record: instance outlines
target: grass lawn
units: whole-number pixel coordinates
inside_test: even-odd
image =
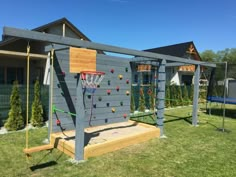
[[[217,115],[210,116],[202,112],[199,113],[199,127],[192,127],[190,122],[191,107],[176,109],[165,111],[165,128],[164,126],[165,135],[169,138],[163,139],[154,139],[144,143],[131,146],[115,152],[106,154],[95,158],[91,158],[84,163],[76,165],[69,162],[68,157],[55,149],[52,153],[44,152],[34,153],[28,164],[22,151],[25,141],[25,132],[18,132],[0,135],[0,177],[31,176],[35,177],[42,176],[60,176],[85,177],[89,176],[106,177],[149,177],[153,176],[174,177],[204,177],[208,176],[217,177],[231,177],[236,176],[236,113],[232,113],[231,118],[226,118],[225,123],[225,128],[232,131],[229,133],[223,133],[215,130],[221,126],[222,118]],[[33,146],[41,143],[43,139],[47,136],[47,130],[44,128],[30,131],[30,144]],[[138,120],[153,122],[148,116]],[[41,164],[40,169],[29,169],[36,164]],[[231,110],[236,111],[235,107]],[[47,167],[42,166],[46,163]]]

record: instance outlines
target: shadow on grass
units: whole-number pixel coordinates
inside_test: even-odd
[[[223,108],[211,108],[211,110],[208,108],[206,112],[206,114],[209,114],[211,111],[211,115],[218,116],[223,116]],[[236,119],[236,109],[231,109],[227,108],[226,110],[225,108],[225,115],[227,118]]]
[[[62,157],[63,153],[62,151],[60,154],[56,159],[57,160],[53,160],[46,162],[42,163],[42,162],[46,157],[47,156],[51,153],[53,152],[51,151],[46,154],[39,160],[38,161],[35,165],[33,165],[30,167],[29,167],[31,171],[33,171],[49,167],[59,164],[56,162]]]
[[[40,163],[42,164],[37,164],[33,166],[30,167],[30,170],[33,171],[40,169],[45,168],[52,166],[57,165],[57,162],[55,161],[48,161],[50,162]]]
[[[183,120],[190,124],[192,124],[192,121],[190,120],[191,116],[183,117],[176,116],[172,115],[165,114],[165,116],[172,117],[176,119],[166,120],[165,119],[164,123],[175,122],[175,121],[179,121]]]

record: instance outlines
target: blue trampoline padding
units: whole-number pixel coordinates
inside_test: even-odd
[[[207,96],[207,101],[215,102],[224,103],[224,98],[222,97],[213,96],[209,96],[208,98]],[[236,98],[225,98],[225,103],[228,104],[236,104]]]

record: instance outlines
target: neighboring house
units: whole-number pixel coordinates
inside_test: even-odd
[[[26,57],[18,56],[12,52],[12,53],[4,51],[24,52],[26,53],[28,42],[27,40],[19,39],[15,38],[3,37],[3,39],[0,43],[0,85],[5,84],[12,84],[13,81],[17,79],[21,85],[26,83]],[[63,18],[47,24],[34,29],[32,30],[35,31],[53,34],[58,35],[91,41],[80,31],[69,21],[65,18]],[[41,59],[43,58],[32,57],[32,60],[30,64],[31,74],[30,82],[33,84],[33,81],[37,78],[39,78],[42,84],[44,69],[46,62],[46,60]],[[47,53],[45,50],[45,46],[50,45],[41,42],[35,41],[29,41],[30,47],[30,53],[42,54],[47,55]]]
[[[28,41],[23,39],[19,39],[5,36],[4,35],[0,44],[0,117],[6,117],[9,109],[9,99],[11,91],[13,81],[18,80],[23,93],[25,93],[26,77],[27,61],[26,54],[28,42],[30,46],[30,53],[38,54],[30,57],[30,84],[33,84],[36,79],[39,79],[40,83],[43,83],[44,72],[45,68],[47,55],[47,51],[45,51],[45,46],[48,46],[52,44],[45,43],[38,41]],[[32,30],[44,33],[47,33],[84,40],[90,41],[87,37],[70,22],[65,17],[34,29]],[[21,97],[24,103],[25,98],[25,94],[22,94]],[[1,125],[1,118],[0,123]]]
[[[201,58],[193,42],[184,42],[186,43],[181,43],[167,46],[149,49],[146,49],[145,51],[157,53],[161,54],[170,55],[178,57],[181,57],[189,59],[201,61]],[[166,68],[166,79],[170,84],[183,85],[189,85],[193,84],[193,78],[195,67],[194,65],[188,65],[190,66],[186,66],[172,67]],[[148,76],[145,77],[148,78]]]

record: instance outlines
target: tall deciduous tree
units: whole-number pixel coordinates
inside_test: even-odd
[[[22,129],[24,126],[24,120],[22,114],[21,102],[19,90],[18,81],[14,81],[11,95],[10,100],[10,109],[8,114],[8,118],[4,126],[5,126],[6,129],[10,131]]]
[[[203,51],[200,55],[201,55],[201,59],[204,61],[212,62],[216,60],[217,56],[215,52],[211,50],[207,50]]]

